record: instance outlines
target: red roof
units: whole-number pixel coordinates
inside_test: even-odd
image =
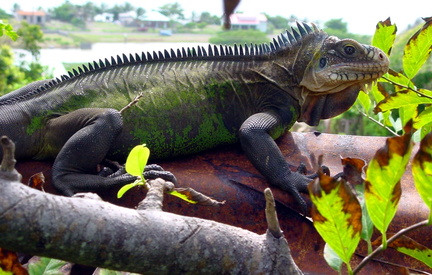
[[[254,15],[249,14],[235,13],[230,16],[231,24],[235,24],[240,25],[238,24],[256,25],[260,23],[261,22],[266,22],[267,20],[266,16],[263,14],[252,14]]]
[[[24,11],[20,10],[16,12],[20,15],[27,16],[46,16],[46,13],[43,11]]]

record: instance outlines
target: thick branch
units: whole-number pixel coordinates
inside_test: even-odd
[[[249,231],[203,219],[180,216],[149,207],[145,210],[136,210],[120,207],[101,201],[83,198],[68,198],[42,193],[0,175],[0,247],[29,254],[56,258],[86,265],[104,267],[110,269],[142,273],[174,274],[194,273],[209,274],[207,273],[294,274],[301,273],[293,261],[285,238],[276,238],[271,234],[258,235]],[[163,190],[158,184],[156,189]]]

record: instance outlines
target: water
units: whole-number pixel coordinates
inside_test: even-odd
[[[165,49],[172,49],[176,50],[183,47],[189,47],[204,46],[206,49],[208,44],[204,43],[159,43],[93,43],[91,49],[41,49],[40,54],[40,63],[45,66],[49,66],[53,71],[53,76],[57,77],[67,73],[62,63],[82,63],[84,64],[106,58],[110,60],[111,56],[115,56],[125,54],[128,56],[131,54],[135,55],[135,53],[141,54],[143,52],[163,51]],[[22,58],[29,60],[30,56]],[[16,52],[23,53],[19,50],[16,50]]]

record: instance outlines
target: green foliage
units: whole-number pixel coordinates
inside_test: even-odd
[[[13,27],[5,21],[1,20],[0,21],[0,38],[4,34],[14,41],[15,41],[18,39],[18,35],[14,30],[13,32]]]
[[[275,16],[273,17],[266,14],[266,16],[268,20],[268,22],[272,24],[276,29],[287,29],[288,27],[289,20],[287,18],[280,16]]]
[[[164,15],[168,17],[173,19],[175,18],[180,19],[184,19],[184,11],[180,4],[177,2],[173,3],[171,3],[165,4],[159,8],[159,12]]]
[[[372,222],[375,226],[382,234],[384,249],[386,246],[386,233],[389,225],[396,213],[399,200],[402,192],[400,184],[400,179],[404,173],[410,157],[412,144],[410,133],[400,137],[395,137],[387,139],[386,146],[378,151],[375,156],[370,162],[366,175],[365,188],[365,198],[367,210]]]
[[[136,186],[145,186],[146,184],[143,174],[146,165],[150,155],[150,151],[145,144],[139,145],[134,147],[129,154],[125,166],[126,172],[132,175],[137,177],[137,180],[134,182],[126,185],[121,188],[118,192],[117,197],[120,198],[124,195],[124,193]]]
[[[200,16],[199,22],[204,23],[206,23],[210,25],[220,25],[221,23],[221,19],[219,16],[213,15],[212,15],[208,12],[202,12]]]
[[[226,44],[230,45],[237,44],[245,44],[256,43],[256,44],[269,42],[269,39],[266,34],[260,31],[256,30],[231,30],[227,31],[223,31],[218,33],[217,35],[210,38],[209,42],[213,44]]]
[[[13,17],[13,16],[7,13],[2,9],[0,7],[0,22],[2,18],[3,19],[9,19]]]
[[[124,185],[117,193],[117,198],[121,198],[126,192],[136,186],[143,186],[149,189],[143,175],[146,165],[150,155],[150,150],[143,144],[134,147],[129,154],[127,158],[125,166],[126,172],[134,176],[137,176],[137,180],[132,183]],[[200,197],[193,197],[196,195],[193,190],[187,190],[175,189],[167,192],[167,193],[190,203],[194,204],[199,203],[194,199],[196,198],[200,200],[200,202],[202,202],[208,198],[200,199],[203,197],[199,194]]]
[[[415,156],[413,161],[412,166],[414,181],[416,187],[422,199],[428,207],[428,208],[432,210],[432,133],[428,133],[425,137],[421,142],[419,152]],[[432,217],[430,213],[429,218],[429,224],[432,224]]]
[[[23,43],[23,48],[28,51],[37,59],[40,53],[40,51],[41,47],[37,44],[43,42],[43,33],[39,25],[34,25],[30,24],[25,21],[21,21],[21,27],[19,28],[17,32],[20,37],[20,42]]]
[[[356,199],[352,197],[344,180],[337,180],[321,174],[317,180],[309,186],[311,199],[314,204],[312,211],[312,217],[317,230],[329,246],[324,249],[325,258],[331,267],[339,271],[341,270],[340,262],[344,262],[347,266],[349,273],[354,274],[360,270],[370,259],[380,251],[389,247],[419,260],[430,266],[432,262],[430,258],[432,251],[413,240],[406,239],[403,234],[420,227],[432,224],[431,213],[428,220],[410,226],[393,235],[387,240],[388,235],[387,230],[396,212],[398,203],[401,196],[400,180],[405,171],[412,150],[411,132],[406,128],[406,134],[399,137],[388,138],[385,146],[377,151],[366,171],[366,181],[361,178],[364,167],[355,164],[352,158],[349,162],[343,159],[345,177],[349,179],[362,179],[350,183],[364,183],[355,187],[358,196],[361,208]],[[428,207],[432,210],[432,133],[428,133],[421,142],[419,151],[415,155],[412,167],[412,171],[416,187],[421,197]],[[369,255],[352,272],[348,257],[356,250],[361,229],[360,237],[367,242]],[[373,251],[370,242],[374,226],[383,234],[374,243],[381,241],[381,245]],[[345,169],[349,166],[358,168],[355,169]],[[361,217],[361,227],[359,223],[359,217]]]
[[[398,134],[403,132],[402,125],[406,124],[408,120],[413,119],[415,129],[418,130],[415,136],[415,140],[419,140],[432,129],[432,91],[424,88],[419,88],[413,81],[428,59],[432,49],[432,18],[427,18],[425,24],[415,33],[411,36],[405,46],[402,58],[403,62],[403,72],[397,72],[391,69],[380,81],[386,83],[386,85],[372,86],[369,98],[362,95],[353,107],[359,110],[366,117],[376,122],[387,129],[394,134]],[[373,45],[378,47],[390,55],[396,39],[396,26],[391,24],[389,20],[378,23],[376,32],[373,39]],[[393,92],[387,91],[386,87],[392,86]]]
[[[361,208],[360,204],[345,181],[336,180],[320,172],[319,181],[314,182],[310,187],[309,191],[311,200],[313,202],[312,215],[315,227],[321,236],[326,242],[333,252],[337,254],[342,261],[346,264],[349,270],[351,270],[350,264],[350,260],[360,240],[360,235],[362,226],[361,217]],[[332,259],[336,259],[332,253]]]
[[[54,8],[50,11],[53,18],[62,21],[67,22],[71,22],[72,19],[75,18],[77,13],[78,13],[78,9],[76,5],[73,5],[70,1],[66,1],[62,4]]]
[[[68,264],[67,262],[60,260],[42,257],[30,263],[28,267],[28,271],[30,275],[43,274],[59,275],[62,274],[61,269],[64,266]]]
[[[11,48],[7,45],[0,45],[0,95],[2,95],[19,88],[29,83],[46,77],[45,72],[48,69],[36,62],[26,63],[28,62],[22,62],[18,66],[14,65],[14,56]],[[37,41],[32,41],[35,37],[38,38],[37,28],[36,30],[36,34],[30,32],[34,29],[29,25],[24,24],[20,32],[21,38],[25,41],[25,45],[34,51],[31,53],[39,53],[37,43]],[[10,26],[0,21],[0,31],[4,26],[7,30],[4,34],[14,37],[17,35]],[[0,32],[0,36],[2,36],[4,32]]]
[[[348,164],[344,163],[345,178],[358,180],[351,184],[363,184],[356,186],[356,191],[359,197],[361,208],[340,207],[351,199],[339,189],[345,181],[330,179],[321,175],[310,187],[311,199],[315,205],[313,209],[319,209],[331,205],[331,209],[325,209],[327,214],[325,218],[312,214],[317,231],[323,236],[330,248],[326,248],[325,257],[331,267],[340,271],[340,260],[347,265],[349,273],[353,274],[357,272],[381,250],[390,247],[432,266],[431,256],[432,251],[415,241],[402,236],[409,231],[432,224],[432,135],[431,131],[432,113],[431,107],[432,91],[425,89],[417,88],[412,79],[416,76],[428,58],[432,49],[432,18],[425,18],[426,23],[409,39],[404,51],[403,64],[404,71],[399,73],[392,70],[380,80],[380,85],[371,85],[369,95],[361,94],[357,100],[358,108],[366,113],[374,109],[378,113],[376,121],[384,126],[391,125],[397,131],[405,133],[400,136],[388,138],[385,146],[377,151],[366,171],[366,180],[362,178],[363,167],[354,169],[355,173],[346,168]],[[401,194],[400,180],[406,169],[411,154],[413,134],[416,130],[421,139],[420,148],[413,159],[412,166],[412,172],[415,184],[420,196],[430,210],[428,220],[412,225],[389,237],[387,230],[395,215]],[[358,219],[351,219],[361,214],[361,238],[367,242],[369,254],[352,272],[346,258],[347,254],[341,253],[340,248],[335,248],[334,243],[340,242],[341,236],[352,238],[345,244],[356,246],[358,236],[349,231],[358,226]],[[396,27],[389,20],[379,23],[372,43],[390,54],[396,38]],[[331,224],[336,222],[335,216],[346,217],[338,219],[347,222],[342,228],[338,227],[339,232],[335,233],[329,227],[325,230],[318,228],[324,224]],[[373,243],[381,242],[380,246],[373,251],[370,241],[374,227],[381,231],[381,237]],[[321,186],[324,191],[316,200],[317,186]],[[384,82],[387,88],[393,88],[394,92],[390,94],[382,84]],[[396,111],[400,117],[395,119],[391,111]],[[331,187],[323,188],[330,182],[335,182]],[[349,247],[346,251],[355,251],[356,247]],[[333,232],[329,238],[329,232]]]
[[[341,19],[332,19],[324,23],[326,29],[330,29],[337,30],[343,33],[347,33],[348,31],[347,23],[345,22],[340,18]]]

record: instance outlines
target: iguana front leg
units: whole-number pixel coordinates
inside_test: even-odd
[[[116,177],[102,177],[94,174],[95,167],[104,160],[107,153],[112,146],[115,139],[120,133],[123,127],[121,115],[117,110],[109,109],[83,108],[50,120],[48,121],[45,139],[45,143],[55,148],[60,148],[52,168],[53,172],[53,184],[64,195],[71,196],[77,192],[96,191],[117,186],[121,186],[128,183],[132,182],[137,178],[128,174],[124,174]]]
[[[298,191],[307,192],[307,185],[311,179],[299,173],[290,171],[288,164],[271,135],[271,133],[279,128],[283,125],[282,119],[276,114],[272,112],[264,112],[252,115],[243,123],[239,131],[239,136],[242,147],[248,158],[260,173],[272,184],[288,192],[293,195],[300,205],[304,213],[306,213],[307,207],[306,203]]]

